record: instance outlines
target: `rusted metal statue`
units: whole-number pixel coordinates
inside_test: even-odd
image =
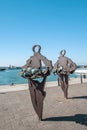
[[[57,61],[54,65],[53,72],[54,74],[58,74],[58,83],[61,87],[63,91],[64,95],[64,96],[67,100],[68,96],[68,78],[69,74],[71,74],[75,71],[77,67],[75,63],[69,58],[65,56],[66,52],[65,50],[61,50],[60,53],[60,55]]]
[[[39,45],[34,45],[32,48],[32,49],[34,53],[34,55],[29,58],[26,62],[26,63],[23,67],[22,71],[20,72],[21,76],[28,79],[29,88],[32,102],[34,109],[39,118],[39,120],[42,120],[43,104],[44,99],[46,95],[46,91],[45,93],[44,89],[46,81],[48,75],[50,75],[50,73],[52,70],[52,61],[48,60],[47,58],[42,55],[41,56],[40,50],[41,52],[41,46]],[[42,67],[42,65],[43,64],[46,66]],[[41,82],[40,80],[41,78]]]

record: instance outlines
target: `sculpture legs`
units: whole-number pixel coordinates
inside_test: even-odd
[[[32,103],[35,111],[39,118],[39,120],[42,120],[43,106],[43,102],[46,95],[46,92],[44,92],[44,88],[46,80],[46,77],[44,77],[42,81],[42,82],[37,81],[39,80],[35,80],[29,79],[29,87],[31,98]]]
[[[59,79],[61,83],[61,87],[63,91],[65,99],[66,98],[68,98],[68,75],[60,74],[59,77]]]

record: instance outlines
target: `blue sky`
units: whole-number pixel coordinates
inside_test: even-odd
[[[41,53],[49,59],[53,61],[53,65],[55,63],[59,55],[59,53],[61,49],[66,49],[67,53],[66,56],[70,57],[77,64],[87,64],[87,0],[0,0],[0,66],[7,66],[11,65],[20,66],[24,65],[27,59],[33,54],[32,50],[32,46],[35,44],[39,44],[42,48]]]

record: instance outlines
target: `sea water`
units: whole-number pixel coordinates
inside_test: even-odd
[[[8,69],[4,71],[0,71],[0,85],[6,85],[19,84],[24,84],[28,83],[28,80],[20,76],[19,73],[21,70],[22,69]],[[58,77],[58,76],[53,74],[52,72],[51,75],[50,74],[47,78],[47,82],[52,81],[57,81]],[[73,78],[77,77],[76,76],[74,73],[69,76],[69,77]]]

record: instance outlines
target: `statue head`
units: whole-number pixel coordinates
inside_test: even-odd
[[[61,50],[60,52],[60,56],[65,56],[66,52],[66,50]]]
[[[32,47],[32,51],[35,53],[36,52],[40,53],[41,49],[41,46],[39,45],[35,45]]]

